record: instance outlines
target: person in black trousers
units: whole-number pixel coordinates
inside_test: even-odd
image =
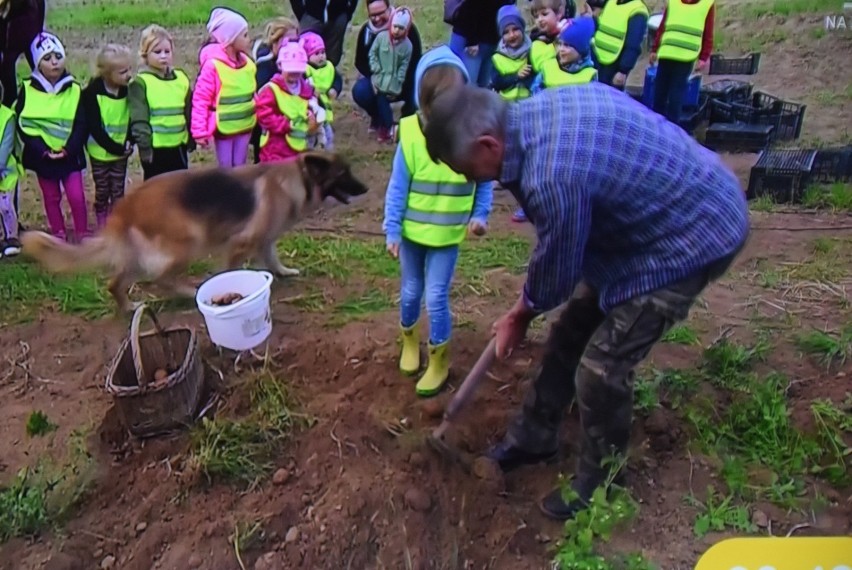
[[[343,44],[347,27],[356,9],[358,0],[289,0],[294,14],[298,20],[301,33],[312,31],[320,35],[325,43],[327,58],[336,68],[339,66],[343,51]]]

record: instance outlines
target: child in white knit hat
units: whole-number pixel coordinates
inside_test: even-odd
[[[392,130],[394,123],[390,103],[399,100],[412,55],[412,44],[407,35],[412,23],[412,14],[408,8],[400,7],[393,12],[390,28],[379,33],[370,49],[369,56],[372,86],[377,96],[376,101],[378,112],[377,137],[379,142],[393,142]]]

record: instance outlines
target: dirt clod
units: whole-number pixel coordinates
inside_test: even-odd
[[[434,398],[424,402],[422,406],[422,410],[424,414],[428,417],[433,418],[437,418],[442,416],[444,412],[444,406],[441,400]]]
[[[107,555],[101,562],[100,567],[103,570],[108,570],[115,567],[116,561],[116,557],[111,555]]]
[[[211,299],[210,304],[218,306],[226,306],[231,305],[243,299],[243,295],[235,292],[231,292],[213,296]]]
[[[276,471],[273,476],[272,480],[274,485],[282,485],[286,484],[290,477],[290,473],[287,469],[281,468]]]
[[[273,551],[265,554],[258,558],[254,566],[254,570],[282,570],[283,567],[279,555]]]
[[[425,467],[428,463],[427,459],[422,453],[418,452],[412,452],[409,458],[409,462],[412,466],[417,468],[421,468]]]
[[[203,563],[202,557],[198,554],[194,552],[189,558],[187,563],[190,569],[195,569],[200,568]]]
[[[145,522],[141,522],[136,525],[135,530],[137,533],[141,533],[145,531],[147,528],[147,523]]]
[[[481,456],[475,459],[473,463],[472,470],[477,477],[490,483],[502,483],[503,479],[503,474],[498,464],[488,457]]]
[[[427,493],[420,489],[416,488],[411,488],[405,493],[404,498],[406,503],[412,510],[420,512],[426,512],[432,507],[432,499]]]
[[[298,527],[294,526],[287,531],[285,538],[285,543],[292,543],[298,541],[300,534]]]
[[[760,510],[755,510],[752,514],[752,523],[761,528],[767,528],[769,524],[769,518],[766,513]]]

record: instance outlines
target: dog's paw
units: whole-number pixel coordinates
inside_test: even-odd
[[[276,274],[280,277],[284,277],[297,276],[301,273],[298,269],[281,266],[281,267],[277,269]]]

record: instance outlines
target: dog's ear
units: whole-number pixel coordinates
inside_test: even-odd
[[[336,156],[332,153],[312,151],[313,152],[307,152],[302,155],[302,160],[309,179],[312,184],[320,186],[331,176],[337,161]]]

